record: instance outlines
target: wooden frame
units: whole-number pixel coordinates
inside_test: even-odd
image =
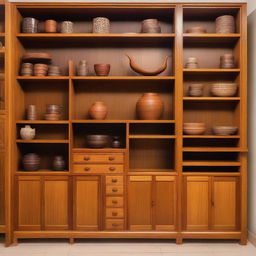
[[[6,105],[8,115],[7,124],[8,136],[6,146],[6,180],[5,184],[6,200],[6,244],[9,245],[21,238],[68,238],[72,242],[77,238],[147,238],[176,239],[177,244],[181,244],[184,238],[195,239],[201,238],[214,239],[236,239],[246,245],[247,221],[247,88],[246,9],[246,4],[196,3],[163,4],[115,3],[36,3],[7,3],[6,8],[6,35],[7,57],[6,68],[8,85]],[[79,77],[75,75],[75,62],[78,57],[70,58],[65,62],[66,68],[65,75],[58,77],[23,77],[18,75],[19,71],[20,58],[26,50],[51,50],[50,44],[57,44],[55,58],[62,66],[63,58],[57,56],[68,54],[64,41],[78,44],[100,40],[105,40],[113,55],[117,49],[116,61],[121,55],[123,50],[130,49],[128,44],[123,48],[117,46],[119,41],[130,42],[134,54],[139,53],[134,45],[146,44],[148,56],[152,55],[151,48],[162,54],[173,51],[171,69],[163,75],[150,77],[133,76],[126,70],[120,71],[119,67],[114,67],[112,77],[97,77],[93,76]],[[38,17],[44,18],[48,9],[54,9],[53,13],[60,17],[67,9],[74,10],[79,14],[79,8],[87,8],[95,13],[103,8],[116,18],[115,10],[121,8],[125,13],[136,7],[141,13],[141,17],[145,17],[146,12],[164,17],[161,21],[165,30],[162,34],[94,34],[77,32],[73,34],[22,34],[18,29],[23,16],[32,9]],[[184,216],[187,186],[187,180],[199,179],[205,176],[211,185],[216,180],[237,180],[237,215],[239,225],[233,230],[186,230]],[[67,182],[67,192],[63,183],[59,183],[68,203],[67,218],[68,230],[59,230],[60,226],[46,230],[44,224],[42,230],[21,230],[17,229],[18,193],[16,186],[20,178],[38,177],[35,179]],[[151,195],[155,195],[156,177],[168,177],[175,182],[175,204],[174,211],[175,221],[174,230],[128,230],[130,223],[127,197],[131,176],[133,180],[151,177]],[[17,138],[17,128],[25,124],[50,126],[54,124],[43,120],[27,121],[23,118],[26,105],[33,103],[34,98],[38,100],[40,115],[44,114],[41,105],[47,104],[47,91],[44,91],[45,99],[39,99],[40,90],[35,92],[31,84],[42,88],[43,81],[49,83],[56,89],[55,100],[66,106],[65,119],[55,122],[55,124],[68,126],[64,139],[40,139],[32,141],[23,141]],[[95,179],[99,182],[99,208],[101,215],[98,219],[99,231],[75,230],[75,208],[77,204],[74,191],[75,183],[80,176]],[[204,103],[212,107],[216,103],[220,107],[208,109],[213,117],[207,120],[210,125],[219,117],[239,126],[239,134],[235,136],[220,137],[209,134],[198,136],[183,135],[183,122],[190,121],[198,114],[196,105]],[[163,96],[167,106],[172,105],[166,114],[164,120],[137,120],[130,111],[124,100],[125,90],[130,92],[131,96],[126,100],[130,104],[134,104],[134,99],[138,97],[136,90],[132,89],[131,83],[139,85],[141,93],[153,88]],[[239,95],[231,98],[213,98],[206,95],[201,98],[192,98],[184,95],[184,85],[200,75],[209,83],[214,80],[212,76],[217,75],[239,83]],[[43,160],[46,168],[38,172],[28,173],[24,172],[18,167],[22,154],[31,148],[40,152],[40,147],[48,148],[53,144],[66,156],[68,172],[51,172],[48,161]],[[228,11],[235,15],[238,33],[225,35],[212,33],[206,34],[188,34],[183,32],[184,22],[197,21],[194,13],[202,14],[202,9],[206,10],[212,18]],[[239,63],[239,68],[228,70],[215,68],[185,69],[184,64],[185,51],[190,54],[193,52],[193,41],[197,41],[203,50],[213,56],[216,52],[221,53],[227,49],[233,52]],[[111,174],[98,169],[97,173],[75,173],[74,169],[78,163],[85,165],[84,161],[76,162],[73,157],[77,154],[97,156],[95,164],[109,166],[108,157],[119,154],[123,155],[123,161],[115,163],[123,166],[120,171],[111,175],[123,176],[124,182],[123,188],[116,186],[117,192],[110,193],[104,179]],[[83,135],[78,133],[84,124],[90,130],[99,130],[110,125],[124,138],[125,146],[121,149],[87,149],[76,143]],[[118,112],[110,119],[99,121],[84,119],[83,108],[89,107],[83,102],[94,100],[101,92],[103,82],[109,85],[104,100],[108,102],[110,112],[114,113],[123,102],[124,118],[120,118],[122,113]],[[123,197],[123,205],[124,217],[116,222],[108,221],[112,225],[110,231],[107,227],[105,217],[106,200],[109,195]],[[157,125],[160,133],[132,134],[135,124],[142,124],[151,131],[155,131],[152,124]],[[143,158],[143,149],[149,145],[153,148],[152,155],[159,155],[158,159],[152,157],[148,159],[152,168],[148,168]],[[163,157],[161,149],[156,145],[172,145],[173,162],[166,164],[170,157]],[[221,46],[217,49],[208,50],[204,44],[212,40],[218,44],[225,42],[228,46]],[[203,156],[207,151],[210,158],[206,161],[190,159],[194,155]],[[169,134],[161,133],[166,124],[172,126],[173,132]],[[202,16],[201,22],[211,28],[213,21]],[[90,51],[93,49],[86,45],[83,49],[91,61]],[[108,94],[114,94],[118,97],[111,103]],[[123,86],[118,93],[115,88],[120,81]],[[46,149],[43,157],[50,159],[51,155]],[[198,166],[204,166],[205,171],[195,171]],[[45,134],[58,133],[47,128]],[[153,227],[156,212],[152,209]],[[219,161],[212,160],[212,156],[221,157]],[[85,87],[90,84],[96,85],[93,89]],[[188,16],[189,11],[184,14],[184,9],[193,10]],[[223,162],[222,153],[228,158]],[[200,146],[194,147],[195,140]],[[228,111],[222,109],[228,105]],[[131,166],[130,157],[134,160]],[[116,28],[122,26],[115,23]],[[167,22],[164,18],[171,17]],[[76,45],[72,49],[76,52]],[[133,145],[130,141],[137,141]],[[44,209],[45,202],[41,202]],[[210,228],[213,222],[209,222]],[[109,52],[104,53],[107,57]],[[122,226],[123,230],[118,229]]]

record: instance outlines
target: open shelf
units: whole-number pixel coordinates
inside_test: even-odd
[[[240,99],[240,97],[183,97],[183,100],[186,101],[239,101]]]
[[[44,80],[48,81],[55,80],[53,81],[60,80],[67,80],[70,78],[67,76],[42,76],[44,77],[38,76],[18,76],[17,79],[23,81],[39,81]]]
[[[84,80],[141,80],[139,81],[143,80],[147,81],[148,80],[166,80],[166,81],[170,80],[174,80],[176,78],[173,76],[72,76],[71,79],[79,81],[79,80],[83,81]]]
[[[183,150],[183,152],[244,152],[244,150],[240,148],[234,147],[184,147]]]
[[[236,72],[236,73],[241,71],[239,70],[241,69],[228,69],[212,68],[205,68],[189,69],[185,68],[184,67],[183,72],[187,72],[202,73],[221,73]]]
[[[51,124],[51,125],[58,124],[69,124],[69,121],[63,120],[54,121],[40,120],[18,120],[17,119],[16,124],[48,124],[46,125]]]
[[[183,166],[240,166],[241,164],[240,162],[236,161],[183,161]]]
[[[41,139],[27,140],[19,139],[15,141],[18,143],[39,143],[37,144],[44,143],[58,143],[56,144],[63,143],[69,143],[69,140],[39,140]]]
[[[142,135],[129,135],[129,139],[175,139],[176,137],[177,136],[171,135],[151,135],[145,134],[147,135],[140,134]]]

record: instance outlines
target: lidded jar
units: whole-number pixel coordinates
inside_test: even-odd
[[[63,156],[55,156],[53,160],[53,170],[56,171],[64,171],[65,167],[65,162],[63,158]]]
[[[94,102],[91,106],[89,110],[89,115],[92,119],[99,120],[104,120],[106,117],[108,112],[107,109],[106,104],[105,106],[104,102],[100,101],[95,101],[97,102]]]
[[[31,140],[35,138],[35,134],[36,130],[30,127],[32,126],[28,125],[25,125],[25,127],[21,128],[20,131],[20,135],[22,139],[27,140]]]
[[[148,120],[155,120],[160,119],[163,113],[164,108],[164,104],[162,99],[159,97],[157,93],[144,93],[137,103],[136,106],[137,115],[139,119]]]

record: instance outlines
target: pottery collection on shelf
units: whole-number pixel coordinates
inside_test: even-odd
[[[22,159],[23,167],[25,171],[37,171],[40,167],[41,160],[39,156],[40,155],[38,155],[34,153],[29,153],[25,155],[24,155]]]
[[[89,109],[89,115],[91,119],[98,120],[102,120],[106,119],[108,111],[107,112],[107,107],[104,102],[100,101],[97,101],[93,103]]]
[[[36,134],[36,130],[35,128],[31,128],[31,126],[29,125],[25,125],[25,127],[21,128],[20,131],[20,135],[23,140],[30,140],[34,139]]]
[[[53,160],[53,166],[52,166],[54,171],[64,171],[65,169],[65,162],[63,156],[55,156]]]
[[[164,105],[163,100],[159,97],[157,93],[144,93],[140,99],[138,101],[136,105],[136,110],[138,118],[144,120],[157,120],[161,118],[163,114],[164,109]]]
[[[93,19],[93,33],[110,33],[110,20],[108,18],[104,17],[97,17]]]

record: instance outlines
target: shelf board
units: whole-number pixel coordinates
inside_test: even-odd
[[[234,161],[183,161],[183,166],[240,166],[241,164],[240,162]]]
[[[139,169],[133,168],[135,169],[129,169],[128,174],[132,174],[133,175],[138,174],[136,175],[141,174],[139,175],[144,174],[142,175],[149,174],[147,175],[154,174],[166,174],[171,173],[173,176],[173,174],[177,174],[177,172],[173,169]]]
[[[242,175],[238,172],[182,172],[183,176],[205,176],[203,175],[208,176],[240,176]]]
[[[175,120],[110,120],[106,119],[104,120],[72,120],[72,123],[104,123],[175,123]]]
[[[214,139],[218,138],[219,139],[238,139],[241,137],[238,135],[230,135],[226,136],[216,135],[183,135],[183,138],[195,138],[210,139]]]
[[[203,68],[189,69],[185,68],[184,67],[183,72],[190,73],[235,73],[240,72],[240,69],[222,69],[218,68],[214,69],[208,68]]]
[[[183,150],[183,152],[247,152],[247,149],[246,151],[240,148],[232,147],[184,147]]]
[[[17,139],[16,142],[19,143],[36,143],[34,144],[39,143],[69,143],[69,140],[51,140],[41,139],[27,140]]]
[[[128,150],[124,148],[98,148],[100,149],[94,148],[73,148],[72,151],[76,153],[80,153],[87,152],[87,153],[92,152],[96,152],[94,151],[101,153],[110,153],[114,152],[115,153],[121,152],[125,152]]]
[[[71,79],[78,81],[89,80],[166,80],[166,81],[170,80],[174,80],[176,78],[173,76],[71,76]]]
[[[67,171],[60,171],[46,170],[30,171],[24,171],[18,170],[20,171],[15,172],[15,174],[20,175],[29,175],[27,176],[32,175],[65,175],[69,174],[69,171],[65,170]]]
[[[69,76],[18,76],[17,78],[18,80],[27,81],[31,81],[46,80],[68,80],[69,78]]]
[[[174,139],[177,137],[174,135],[144,135],[140,134],[142,135],[129,135],[128,138],[131,139]]]
[[[69,121],[65,120],[54,121],[40,120],[20,120],[16,121],[16,124],[69,124]]]
[[[184,32],[183,37],[184,42],[192,42],[194,43],[201,42],[216,43],[231,42],[237,41],[240,37],[241,36],[240,33],[225,34],[209,33],[185,33]]]
[[[183,100],[186,101],[239,101],[240,99],[240,97],[183,97]]]

